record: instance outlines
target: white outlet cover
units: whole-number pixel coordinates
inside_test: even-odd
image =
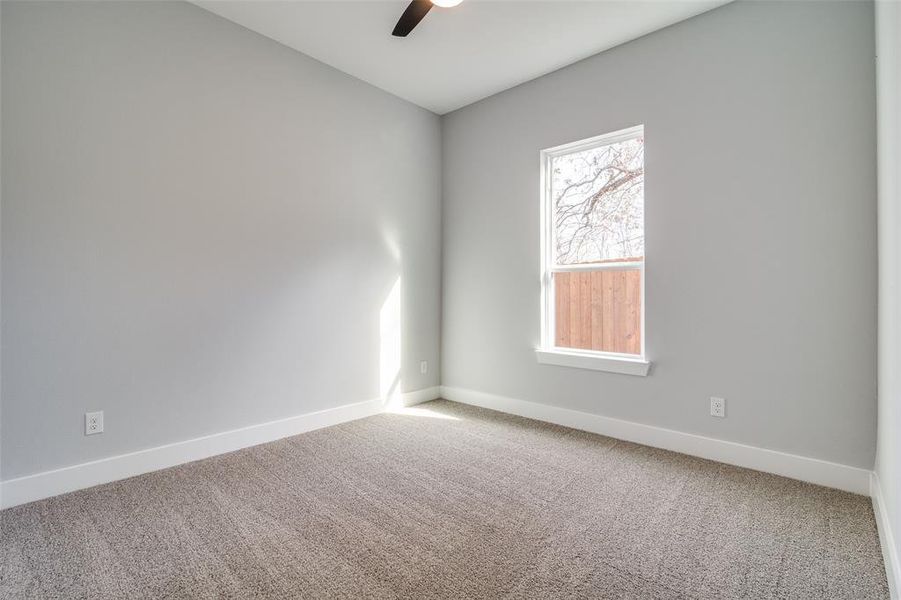
[[[710,414],[715,417],[724,418],[725,416],[725,411],[726,401],[724,398],[714,397],[710,397]]]
[[[421,361],[420,366],[420,370],[421,374],[427,374],[428,372],[428,361]]]
[[[93,412],[85,413],[85,435],[93,435],[102,433],[104,429],[103,416],[103,411]]]

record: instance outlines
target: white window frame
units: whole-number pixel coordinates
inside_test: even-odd
[[[536,357],[540,363],[642,376],[647,376],[651,365],[646,356],[645,301],[645,281],[646,255],[641,263],[631,262],[615,262],[586,265],[556,265],[554,211],[550,176],[552,160],[557,157],[644,136],[644,125],[637,126],[542,150],[540,154],[540,180],[541,298],[541,344],[536,350]],[[632,270],[637,268],[641,270],[641,326],[641,351],[639,355],[559,347],[555,346],[555,296],[552,275],[557,272],[620,270]]]

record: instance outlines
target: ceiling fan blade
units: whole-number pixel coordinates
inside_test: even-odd
[[[391,34],[397,37],[405,37],[409,34],[431,9],[433,5],[430,0],[412,0],[401,16]]]

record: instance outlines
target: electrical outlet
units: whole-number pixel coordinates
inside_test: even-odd
[[[423,375],[428,373],[428,361],[424,360],[420,362],[420,371]]]
[[[85,435],[92,435],[102,433],[104,429],[103,418],[103,411],[85,413]]]
[[[710,414],[715,417],[724,418],[725,416],[726,401],[724,398],[714,397],[710,397]]]

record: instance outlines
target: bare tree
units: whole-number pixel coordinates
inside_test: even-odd
[[[554,158],[552,166],[552,191],[555,202],[555,233],[557,260],[558,264],[576,264],[640,258],[644,253],[643,215],[643,186],[644,182],[643,139],[638,138]]]

